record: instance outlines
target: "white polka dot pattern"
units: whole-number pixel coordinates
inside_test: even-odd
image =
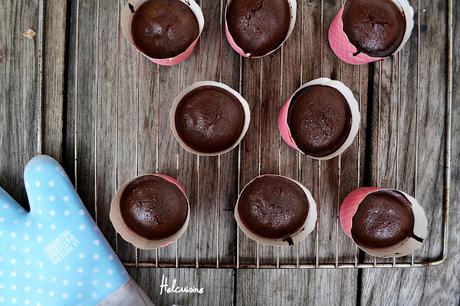
[[[27,166],[25,172],[25,183],[31,209],[29,214],[0,187],[0,290],[0,305],[96,305],[128,283],[129,277],[121,264],[89,215],[64,171],[56,161],[46,156],[37,156]]]

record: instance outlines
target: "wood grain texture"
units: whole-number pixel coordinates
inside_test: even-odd
[[[353,144],[341,155],[339,172],[340,178],[340,185],[338,189],[338,197],[337,210],[340,204],[349,192],[361,186],[365,186],[364,174],[365,157],[367,153],[366,149],[366,132],[371,128],[367,123],[367,111],[368,105],[367,101],[368,93],[368,68],[365,66],[353,66],[342,63],[340,70],[340,78],[352,91],[358,103],[361,116],[361,120],[360,129]],[[343,233],[339,224],[336,229],[338,252],[339,256],[335,258],[340,262],[355,262],[358,252],[353,242]],[[338,217],[338,211],[336,211],[336,217]]]
[[[281,70],[282,66],[282,52],[279,50],[271,55],[262,59],[261,79],[260,116],[260,125],[253,128],[259,128],[260,138],[260,174],[279,174],[280,170],[280,158],[279,153],[281,142],[277,126],[277,117],[281,103],[281,94],[282,78],[279,77],[285,72]],[[275,247],[269,246],[259,245],[259,253],[260,263],[276,263],[276,253],[280,249]]]
[[[113,248],[117,248],[116,239],[116,233],[111,223],[107,221],[109,217],[110,205],[108,205],[116,191],[117,187],[117,142],[115,141],[117,136],[117,111],[119,103],[118,96],[118,66],[113,63],[118,61],[118,27],[111,26],[118,21],[118,3],[111,1],[99,1],[97,7],[97,18],[98,30],[97,37],[98,41],[96,50],[97,62],[96,66],[97,72],[96,80],[98,87],[96,105],[95,146],[95,174],[96,178],[95,187],[96,222]]]
[[[146,142],[145,150],[150,141],[150,145],[155,144],[155,151],[149,152],[150,156],[145,158],[146,167],[153,167],[152,163],[155,161],[155,165],[154,172],[165,174],[178,179],[178,145],[171,133],[168,133],[169,129],[169,112],[170,106],[175,97],[181,91],[181,66],[165,67],[154,65],[148,60],[141,57],[140,72],[143,80],[140,89],[141,97],[145,96],[146,101],[141,104],[148,103],[143,107],[144,111],[155,114],[153,118],[149,118],[155,122],[156,127],[152,126],[147,130],[151,138],[144,137]],[[140,251],[140,260],[151,261],[176,262],[176,253],[181,240],[177,242],[157,251]],[[145,92],[146,87],[153,91],[153,97],[151,92]],[[154,128],[157,134],[152,135]],[[168,152],[168,154],[160,154],[160,152]],[[154,108],[148,110],[149,106]],[[146,115],[144,120],[148,120]]]
[[[63,140],[64,122],[63,118],[64,106],[65,62],[66,38],[67,6],[67,1],[51,0],[44,1],[44,17],[46,21],[44,24],[43,61],[43,83],[42,87],[43,107],[42,111],[43,119],[43,125],[42,152],[52,156],[60,162],[63,158]]]
[[[217,210],[218,206],[217,200],[219,184],[218,161],[217,157],[204,157],[199,157],[198,164],[198,177],[199,181],[198,190],[200,204],[198,213],[199,219],[197,228],[199,249],[197,255],[202,261],[213,262],[217,262]],[[204,80],[218,81],[220,74],[220,51],[222,42],[220,34],[221,30],[220,24],[221,20],[221,5],[220,1],[201,1],[201,6],[207,25],[202,35],[197,55],[199,56],[199,69],[195,74],[199,81]]]
[[[118,81],[117,104],[118,104],[116,116],[117,128],[116,142],[117,154],[117,189],[128,180],[138,175],[138,164],[139,158],[138,153],[139,145],[138,141],[139,117],[139,93],[138,89],[139,69],[138,63],[140,54],[127,42],[119,29],[118,38],[119,42],[118,53]],[[118,244],[117,253],[122,260],[126,260],[135,261],[137,252],[136,248],[119,237]],[[120,12],[126,1],[120,0],[118,5]]]
[[[334,262],[336,249],[335,250],[337,225],[336,218],[337,220],[338,194],[340,181],[339,172],[341,157],[337,157],[332,159],[318,162],[319,180],[318,184],[319,192],[319,196],[318,201],[320,202],[319,221],[318,229],[319,231],[319,256],[323,262]],[[340,68],[341,62],[334,54],[327,44],[327,34],[330,23],[342,4],[338,1],[322,1],[322,14],[323,18],[322,22],[321,57],[321,76],[333,79],[338,79],[340,72]]]
[[[343,271],[335,270],[314,270],[310,271],[296,270],[265,270],[253,271],[245,270],[243,271],[238,271],[239,276],[236,285],[236,305],[322,305],[355,305],[356,301],[356,293],[352,291],[357,288],[349,283],[349,277],[345,276]]]
[[[460,121],[453,118],[460,118],[460,80],[454,76],[460,76],[460,6],[459,4],[453,6],[453,67],[452,71],[453,75],[452,115],[452,149],[451,154],[452,158],[452,162],[450,203],[451,207],[449,216],[451,221],[449,240],[449,247],[448,258],[445,264],[433,271],[428,271],[432,285],[427,295],[439,292],[446,304],[458,304],[460,300],[460,252],[455,251],[460,248],[460,236],[456,233],[460,233],[460,223],[454,221],[460,219],[460,163],[457,162],[460,160]],[[442,280],[437,280],[436,275],[443,275]]]
[[[344,166],[348,163],[355,163],[353,157],[358,155],[359,148],[355,146],[348,148],[346,153],[330,160],[318,162],[318,191],[320,205],[319,222],[318,228],[319,232],[318,238],[319,256],[321,262],[338,262],[340,253],[340,260],[352,262],[354,247],[339,230],[338,211],[342,199],[340,193],[343,181],[356,186],[360,184],[354,171],[350,173],[342,172],[342,159]],[[327,36],[329,25],[342,5],[340,1],[321,1],[322,23],[321,39],[322,43],[320,62],[320,72],[322,77],[341,80],[348,86],[352,87],[360,82],[357,74],[345,79],[343,73],[345,65],[334,55],[327,42]],[[331,282],[335,284],[344,284],[340,286],[329,287],[332,296],[337,296],[351,304],[355,303],[357,299],[358,275],[357,271],[351,270],[343,270],[336,273],[320,272],[316,281],[318,287],[328,287]],[[341,301],[331,298],[330,303],[342,303]],[[314,296],[320,302],[324,295]],[[353,71],[351,67],[346,71]],[[365,131],[362,126],[360,131]]]
[[[76,188],[91,215],[95,217],[95,154],[95,121],[97,94],[96,71],[97,29],[96,25],[97,15],[97,2],[83,0],[74,2],[74,8],[71,12],[71,24],[70,37],[72,54],[71,67],[68,71],[69,75],[69,87],[67,99],[67,112],[66,117],[68,124],[66,124],[66,141],[65,166],[69,176],[74,182]]]
[[[437,117],[444,114],[446,109],[446,71],[447,65],[445,56],[435,57],[429,46],[437,46],[437,52],[444,54],[447,49],[446,16],[447,1],[412,1],[419,22],[414,31],[413,36],[401,54],[401,98],[393,108],[397,110],[380,116],[380,124],[384,126],[383,131],[393,134],[392,139],[399,139],[399,151],[395,157],[399,162],[372,162],[373,165],[391,169],[391,172],[383,170],[384,175],[374,172],[372,177],[375,184],[395,186],[415,195],[425,209],[429,222],[429,235],[422,249],[415,252],[415,259],[439,257],[442,244],[441,225],[439,221],[442,216],[442,204],[443,198],[445,138],[444,130],[445,121]],[[459,284],[458,252],[452,251],[459,248],[458,234],[453,234],[450,239],[448,260],[442,266],[414,270],[408,269],[363,271],[361,289],[361,304],[380,305],[386,303],[394,305],[457,305],[460,299]],[[458,124],[454,122],[453,133],[453,187],[451,197],[451,220],[458,219],[458,181],[458,165],[455,161],[458,156]],[[395,154],[394,149],[388,145],[388,138],[380,137],[380,144],[376,150],[385,158]],[[457,233],[458,222],[452,222],[451,233]],[[458,104],[454,97],[454,119],[458,114]],[[394,86],[387,82],[382,82],[382,87],[387,88]],[[458,72],[458,60],[453,69]],[[381,287],[382,283],[387,284],[384,291]],[[373,146],[377,145],[374,137]]]
[[[42,51],[39,36],[29,39],[21,35],[30,28],[34,30],[42,37],[43,33],[38,32],[43,15],[39,8],[41,1],[29,1],[19,2],[12,5],[9,1],[1,0],[0,5],[2,9],[0,15],[2,21],[0,25],[0,146],[0,185],[19,202],[27,206],[22,175],[23,169],[29,159],[35,155],[38,149],[38,132],[41,107],[41,89],[38,84],[39,70]]]
[[[158,139],[156,139],[158,146],[154,154],[158,154],[157,159],[156,172],[162,173],[178,178],[178,153],[179,147],[175,139],[169,131],[169,110],[172,102],[181,89],[179,85],[180,80],[181,66],[171,67],[163,67],[157,66],[158,78],[156,81],[157,93],[154,98],[157,101],[156,106],[156,117],[157,131],[166,131],[157,135]],[[157,260],[170,262],[175,260],[176,249],[180,247],[181,239],[178,242],[165,248],[158,250],[158,256]],[[169,152],[169,154],[160,154],[160,152]],[[151,63],[147,62],[148,67],[151,67]]]
[[[68,50],[68,56],[66,64],[66,84],[65,113],[63,116],[65,125],[64,138],[64,155],[63,166],[72,182],[75,183],[75,115],[76,109],[75,96],[77,92],[76,88],[77,58],[77,27],[78,23],[77,18],[77,1],[71,1],[68,6],[68,11],[67,18],[69,19],[67,23],[69,27],[68,32],[67,42],[66,46]]]
[[[218,213],[218,217],[220,217],[220,227],[218,232],[219,240],[218,248],[221,262],[230,262],[236,264],[236,243],[237,227],[234,218],[234,207],[236,204],[239,188],[238,184],[239,178],[238,162],[241,148],[239,145],[236,149],[218,158],[218,162],[220,166],[218,175],[219,181],[219,186],[217,202],[219,208]],[[225,20],[225,10],[226,0],[220,0],[221,5],[220,36],[221,41],[220,52],[220,63],[219,80],[237,91],[241,92],[240,85],[240,57],[231,47],[226,40],[223,32]]]
[[[75,169],[75,180],[78,190],[109,241],[116,250],[121,259],[127,261],[174,262],[208,260],[217,261],[217,237],[226,244],[234,240],[234,225],[227,226],[225,232],[217,232],[216,222],[209,222],[210,216],[217,216],[218,183],[225,185],[221,193],[226,197],[236,197],[236,159],[223,157],[226,169],[233,168],[233,175],[217,180],[219,158],[198,158],[180,149],[169,128],[169,109],[176,95],[184,88],[197,81],[222,79],[221,70],[225,63],[220,61],[225,53],[221,47],[221,3],[212,1],[201,3],[205,11],[205,18],[213,25],[207,27],[195,52],[189,60],[177,67],[160,67],[143,58],[125,40],[118,25],[120,11],[124,3],[87,2],[83,0],[75,2],[71,8],[71,26],[69,62],[72,67],[69,71],[69,83],[67,115],[67,153],[68,168]],[[160,172],[179,178],[187,190],[192,208],[192,222],[187,232],[178,242],[158,251],[138,251],[116,234],[111,224],[107,222],[111,200],[117,188],[127,180],[137,175],[154,172]],[[233,299],[233,272],[229,270],[205,275],[199,270],[182,270],[178,273],[182,279],[213,284],[223,283],[230,284],[230,292],[224,290],[221,295],[208,294],[208,300],[225,301]],[[146,280],[153,285],[160,270],[152,270],[155,276],[143,269]],[[238,84],[239,74],[237,69],[235,73],[226,75],[225,79],[233,85]],[[233,261],[233,249],[225,253],[227,260]],[[234,60],[238,58],[227,50],[226,57]],[[90,176],[81,176],[85,170]],[[229,222],[228,212],[225,221]],[[197,181],[189,178],[198,177]]]
[[[199,238],[200,234],[198,230],[199,228],[200,204],[199,183],[200,181],[198,164],[199,164],[197,156],[189,153],[179,146],[178,149],[178,176],[179,180],[184,186],[187,192],[191,208],[190,221],[187,230],[178,242],[178,252],[180,261],[194,262],[199,263],[199,252],[201,240]],[[187,87],[201,80],[200,74],[202,60],[201,56],[202,40],[201,38],[191,57],[180,65],[180,78],[178,93]],[[197,4],[202,5],[200,0]],[[169,104],[169,109],[172,104]]]
[[[261,81],[262,59],[247,60],[246,58],[242,60],[242,85],[241,92],[243,96],[248,102],[251,112],[251,126],[241,144],[241,148],[240,161],[241,165],[240,172],[240,184],[239,189],[242,190],[247,183],[260,174],[259,160],[261,152],[260,149],[261,136],[259,131],[261,119],[260,114]],[[245,263],[249,262],[253,264],[257,262],[256,258],[258,251],[256,243],[245,236],[243,232],[239,230],[238,245],[239,257],[240,263]],[[251,156],[257,156],[257,159],[249,157]]]
[[[234,288],[234,284],[233,279],[234,271],[226,269],[217,270],[201,269],[139,269],[127,269],[134,279],[144,290],[150,298],[154,301],[156,306],[187,305],[187,306],[218,305],[226,306],[235,305],[233,296]],[[193,286],[197,288],[203,288],[204,294],[188,294],[184,293],[176,294],[172,293],[168,294],[164,292],[160,295],[161,291],[160,287],[162,283],[163,275],[170,288],[174,279],[176,280],[176,287]]]
[[[138,55],[138,88],[139,110],[138,135],[138,175],[150,174],[158,172],[157,150],[159,145],[159,137],[158,115],[159,111],[158,106],[160,97],[158,84],[159,76],[159,70],[157,65],[153,65],[150,61],[142,56]],[[156,261],[156,250],[138,250],[138,259],[141,261]]]
[[[281,59],[281,67],[280,92],[278,101],[272,101],[279,103],[274,103],[277,108],[277,113],[274,118],[277,118],[279,111],[282,106],[301,85],[302,63],[302,52],[298,52],[301,50],[303,29],[302,24],[302,4],[300,4],[297,13],[297,23],[290,37],[282,47],[280,51]],[[299,165],[301,156],[296,150],[294,150],[284,143],[278,131],[278,127],[276,126],[276,132],[279,139],[279,153],[278,151],[279,174],[300,181]],[[306,242],[304,241],[293,247],[276,249],[276,255],[279,263],[292,262],[292,258],[297,262],[300,250],[304,251],[306,247]]]
[[[207,25],[199,45],[190,59],[176,67],[159,67],[140,56],[125,41],[118,26],[120,9],[126,2],[73,0],[67,6],[57,1],[18,1],[14,5],[0,0],[2,22],[0,28],[0,184],[18,200],[25,202],[22,181],[23,166],[39,149],[63,161],[82,198],[110,243],[124,260],[174,263],[178,253],[178,262],[235,262],[237,241],[241,263],[256,263],[256,254],[260,254],[260,263],[291,262],[298,251],[300,263],[315,263],[315,244],[319,246],[320,262],[335,262],[337,241],[340,252],[339,261],[353,262],[355,247],[337,227],[337,205],[349,191],[365,183],[401,189],[419,198],[429,217],[430,236],[423,248],[415,254],[415,260],[439,257],[441,247],[442,188],[444,183],[444,120],[446,92],[446,20],[447,0],[410,0],[417,12],[417,24],[412,37],[399,56],[368,68],[350,66],[338,61],[329,49],[326,38],[328,24],[340,6],[340,1],[298,1],[298,20],[293,34],[281,50],[267,58],[255,60],[241,59],[229,46],[222,34],[223,7],[227,1],[201,0]],[[460,123],[453,119],[452,149],[451,229],[448,259],[442,266],[422,269],[363,270],[359,279],[357,270],[258,270],[128,269],[157,305],[274,305],[327,304],[455,305],[460,301],[459,224],[460,168],[457,161],[460,157]],[[276,129],[276,116],[280,106],[300,84],[321,76],[338,78],[352,89],[360,104],[363,119],[359,137],[341,157],[321,164],[298,154],[282,143]],[[271,172],[297,178],[312,191],[320,206],[320,224],[317,241],[315,232],[297,248],[258,247],[240,231],[237,239],[233,211],[238,191],[256,175]],[[160,172],[179,178],[186,188],[192,205],[192,222],[186,234],[178,242],[158,251],[139,251],[118,237],[108,219],[110,201],[118,186],[136,174]],[[250,104],[252,113],[251,127],[240,148],[218,158],[196,158],[180,148],[169,130],[168,112],[173,99],[183,88],[203,79],[219,80],[240,91]],[[205,289],[205,295],[158,295],[162,274],[185,285],[202,285]],[[456,4],[454,14],[454,76],[459,76],[460,6]],[[453,118],[460,117],[460,83],[454,78]],[[30,27],[38,31],[35,39],[29,40],[20,35]],[[370,130],[371,142],[366,144],[366,133]],[[368,76],[374,85],[368,92]],[[366,160],[370,171],[365,178]],[[67,38],[65,26],[70,25]]]
[[[300,7],[301,11],[300,15],[301,17],[302,35],[301,42],[301,65],[302,69],[300,77],[302,84],[322,76],[322,63],[323,43],[317,44],[312,42],[321,42],[323,39],[324,22],[322,20],[322,10],[321,1],[304,1]],[[321,204],[319,192],[319,174],[318,161],[299,155],[299,181],[307,187],[311,192],[316,202],[318,211],[318,215],[320,218],[321,208]],[[306,240],[304,248],[300,248],[299,253],[299,259],[301,263],[316,263],[316,251],[319,246],[319,220],[318,218],[316,229]]]
[[[322,7],[320,1],[298,3],[298,23],[292,35],[282,49],[273,55],[262,59],[260,65],[251,63],[243,69],[243,81],[252,85],[248,90],[249,94],[256,99],[259,94],[261,103],[257,104],[259,116],[253,126],[261,125],[263,133],[259,137],[262,173],[280,173],[299,180],[311,190],[320,207],[320,222],[329,231],[322,231],[319,237],[320,258],[324,261],[333,262],[338,235],[336,217],[339,198],[337,188],[323,188],[321,195],[319,186],[338,186],[339,169],[336,161],[326,162],[326,167],[319,170],[319,163],[292,150],[280,140],[273,118],[276,118],[280,107],[301,84],[321,76],[336,78],[330,70],[339,70],[340,63],[334,59],[326,43],[318,45],[314,41],[320,41],[333,17],[332,13],[328,14],[328,18],[321,23],[321,13],[334,9]],[[256,305],[341,304],[352,304],[356,303],[357,272],[352,270],[340,271],[237,271],[236,304],[247,305],[256,300]],[[280,257],[280,263],[288,259],[292,264],[299,251],[299,262],[315,263],[315,239],[313,234],[296,247],[275,249],[268,247],[254,247],[254,243],[248,242],[243,243],[244,254],[249,257],[260,252],[260,263],[273,263],[274,259]],[[367,78],[360,80],[356,72],[349,80],[356,87],[352,89],[359,92],[360,85],[367,86]],[[351,174],[345,173],[344,178],[345,182],[359,186],[356,170]],[[345,164],[358,163],[353,158],[359,150],[358,146],[353,146],[351,157],[345,157]],[[355,247],[341,236],[343,242],[341,253],[349,249],[354,253]],[[256,81],[252,80],[257,69],[262,70],[262,78]],[[271,79],[281,69],[281,78]],[[263,284],[254,289],[246,284]],[[257,81],[271,86],[257,87]],[[319,180],[325,172],[331,175],[324,177],[321,184]],[[251,165],[251,161],[247,161],[243,158],[244,165]],[[252,144],[252,152],[259,150]],[[272,106],[265,100],[270,97]],[[252,173],[257,172],[254,163]],[[272,136],[272,130],[276,131],[277,135]],[[315,37],[311,41],[305,37]],[[280,95],[278,103],[274,99]],[[329,236],[323,238],[323,232]],[[367,93],[364,88],[364,98]],[[327,249],[327,254],[321,253]],[[280,63],[277,56],[281,57]],[[248,79],[244,78],[251,74]],[[342,300],[336,298],[340,296]]]

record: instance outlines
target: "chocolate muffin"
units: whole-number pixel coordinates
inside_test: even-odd
[[[290,8],[287,0],[232,0],[227,9],[227,22],[229,31],[235,42],[245,53],[249,53],[253,56],[262,56],[277,48],[284,40],[288,34],[290,23]]]
[[[343,19],[344,31],[353,45],[357,48],[358,52],[362,52],[373,57],[386,57],[392,55],[402,43],[406,29],[406,20],[402,10],[393,0],[348,0],[345,4],[342,19]]]
[[[393,246],[409,237],[413,236],[414,220],[412,205],[402,193],[390,190],[381,190],[368,194],[359,206],[357,211],[353,217],[351,233],[354,240],[360,246],[377,249]]]
[[[243,107],[238,99],[233,94],[222,88],[213,86],[201,86],[191,91],[182,98],[177,107],[175,114],[175,126],[179,137],[187,146],[196,151],[202,153],[215,153],[223,151],[229,148],[237,142],[243,130],[245,122],[245,115]]]
[[[289,179],[274,175],[265,175],[257,178],[245,187],[238,201],[238,212],[241,220],[248,229],[259,236],[271,239],[282,239],[290,242],[290,236],[299,231],[306,221],[309,211],[309,203],[306,194],[299,185]]]
[[[347,101],[340,91],[330,86],[316,85],[311,85],[298,92],[293,98],[289,107],[287,122],[294,141],[297,146],[304,154],[315,157],[323,157],[331,154],[337,151],[344,143],[349,136],[352,124],[352,115],[351,110]]]
[[[142,4],[135,12],[132,18],[131,33],[135,44],[143,53],[152,58],[161,59],[174,57],[184,52],[195,41],[199,34],[199,26],[196,17],[190,8],[185,4],[178,0],[151,0]]]
[[[122,217],[128,227],[141,236],[151,240],[158,240],[170,237],[179,231],[184,224],[186,220],[188,212],[188,206],[186,197],[178,187],[172,183],[160,177],[153,175],[146,175],[138,178],[127,185],[122,194],[120,200],[120,209]]]

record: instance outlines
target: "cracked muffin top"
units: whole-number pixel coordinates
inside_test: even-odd
[[[175,57],[185,51],[197,38],[199,34],[199,27],[197,19],[191,9],[185,4],[178,0],[153,0],[144,2],[136,11],[133,16],[132,21],[131,33],[136,46],[149,57],[159,59]]]
[[[177,107],[175,115],[175,125],[178,135],[186,145],[196,151],[203,153],[215,153],[223,151],[231,147],[239,138],[244,128],[245,118],[244,109],[237,97],[225,90],[221,88],[213,86],[200,86],[187,94],[182,98]]]
[[[228,28],[235,42],[245,53],[249,53],[252,56],[262,56],[270,52],[280,46],[288,34],[290,22],[290,10],[288,0],[232,0],[227,9],[227,20]]]
[[[406,26],[406,22],[404,14],[401,8],[393,0],[348,0],[345,4],[342,18],[344,27],[344,31],[350,41],[357,49],[358,54],[361,52],[373,57],[386,57],[392,55],[402,43],[405,34]]]
[[[128,184],[121,195],[120,204],[120,208],[122,217],[127,226],[141,236],[151,240],[157,240],[169,237],[179,231],[186,221],[188,210],[188,205],[186,197],[183,193],[177,186],[163,178],[155,175],[147,175],[136,178]]]

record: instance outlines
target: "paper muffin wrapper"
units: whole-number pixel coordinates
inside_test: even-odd
[[[398,257],[407,256],[420,247],[427,235],[427,219],[424,211],[415,198],[401,191],[393,189],[370,187],[362,187],[350,192],[343,201],[340,208],[340,221],[343,231],[349,238],[353,240],[351,232],[352,226],[352,220],[360,205],[366,196],[374,192],[382,190],[389,190],[396,191],[404,195],[408,201],[412,204],[412,209],[414,217],[414,221],[413,236],[406,239],[393,246],[377,249],[366,248],[356,243],[358,247],[367,253],[379,257]]]
[[[144,249],[146,250],[164,247],[172,243],[182,236],[187,229],[190,218],[190,205],[184,187],[175,179],[169,176],[162,174],[149,174],[146,176],[154,176],[162,178],[176,186],[184,195],[187,201],[187,206],[188,208],[186,220],[180,229],[174,234],[167,238],[156,240],[150,240],[140,235],[130,228],[128,226],[125,222],[122,216],[120,206],[122,204],[120,200],[125,189],[129,184],[137,179],[147,175],[140,176],[132,179],[124,183],[117,191],[111,203],[111,207],[109,217],[117,233],[125,240],[140,249]]]
[[[213,81],[202,81],[194,84],[190,86],[185,89],[176,97],[170,110],[169,116],[170,122],[170,128],[174,136],[183,149],[190,153],[203,156],[215,156],[226,153],[232,150],[237,147],[244,137],[249,127],[251,115],[249,105],[247,101],[236,91],[230,87],[222,83]],[[218,152],[206,153],[197,151],[187,145],[180,137],[177,131],[175,123],[175,116],[177,108],[182,99],[190,92],[198,88],[203,86],[207,86],[216,87],[223,89],[231,94],[236,97],[243,107],[244,115],[245,116],[243,129],[239,137],[232,146],[224,150]]]
[[[287,34],[283,41],[276,47],[272,50],[265,54],[260,56],[253,56],[249,53],[245,52],[242,48],[238,46],[231,34],[228,27],[227,15],[227,11],[228,7],[232,0],[228,0],[225,10],[225,20],[224,29],[227,40],[233,49],[239,54],[244,57],[257,58],[264,57],[273,53],[279,49],[285,42],[291,34],[294,28],[296,20],[297,8],[297,4],[296,0],[287,0],[289,5],[290,13],[290,22]]]
[[[318,78],[303,85],[298,89],[296,91],[282,107],[278,117],[278,128],[282,138],[289,146],[297,150],[303,154],[306,154],[300,150],[296,144],[292,136],[288,123],[288,114],[290,105],[294,97],[296,97],[299,92],[309,86],[316,85],[329,86],[338,90],[346,99],[350,108],[352,117],[352,123],[349,135],[340,148],[336,151],[326,156],[319,157],[309,156],[314,159],[321,160],[326,160],[331,159],[343,153],[353,142],[358,132],[360,124],[360,115],[358,103],[354,97],[352,91],[346,86],[342,82],[333,80],[326,78]]]
[[[344,30],[342,17],[345,4],[344,4],[329,26],[328,36],[329,44],[334,53],[343,61],[349,64],[360,65],[381,60],[384,58],[378,57],[372,57],[361,52],[360,54],[355,55],[358,51],[356,47],[350,42]],[[392,54],[390,56],[400,51],[403,47],[410,37],[414,24],[413,16],[415,12],[407,0],[391,0],[394,2],[400,7],[404,14],[406,21],[406,30],[402,42],[396,51]]]
[[[239,195],[235,208],[234,216],[237,223],[240,229],[244,232],[246,236],[255,241],[265,245],[278,246],[289,246],[297,243],[304,240],[314,229],[316,225],[317,217],[317,206],[315,201],[311,193],[307,188],[297,181],[287,177],[279,175],[271,174],[267,174],[258,176],[251,180],[243,189]],[[255,233],[248,229],[242,220],[239,214],[238,207],[240,198],[246,187],[250,184],[255,180],[265,176],[275,176],[284,178],[289,180],[293,182],[299,186],[304,192],[308,200],[309,205],[307,218],[301,228],[290,236],[289,239],[285,238],[273,239],[263,237]]]
[[[129,0],[127,4],[122,8],[121,15],[121,26],[123,34],[126,39],[134,48],[151,61],[157,64],[165,66],[170,66],[179,64],[189,58],[193,51],[200,37],[204,27],[204,17],[201,9],[198,5],[194,0],[177,0],[186,4],[191,10],[195,16],[197,20],[199,28],[199,35],[187,49],[183,52],[174,57],[168,58],[158,59],[150,57],[143,52],[135,44],[131,32],[132,19],[135,12],[143,3],[150,0]]]

